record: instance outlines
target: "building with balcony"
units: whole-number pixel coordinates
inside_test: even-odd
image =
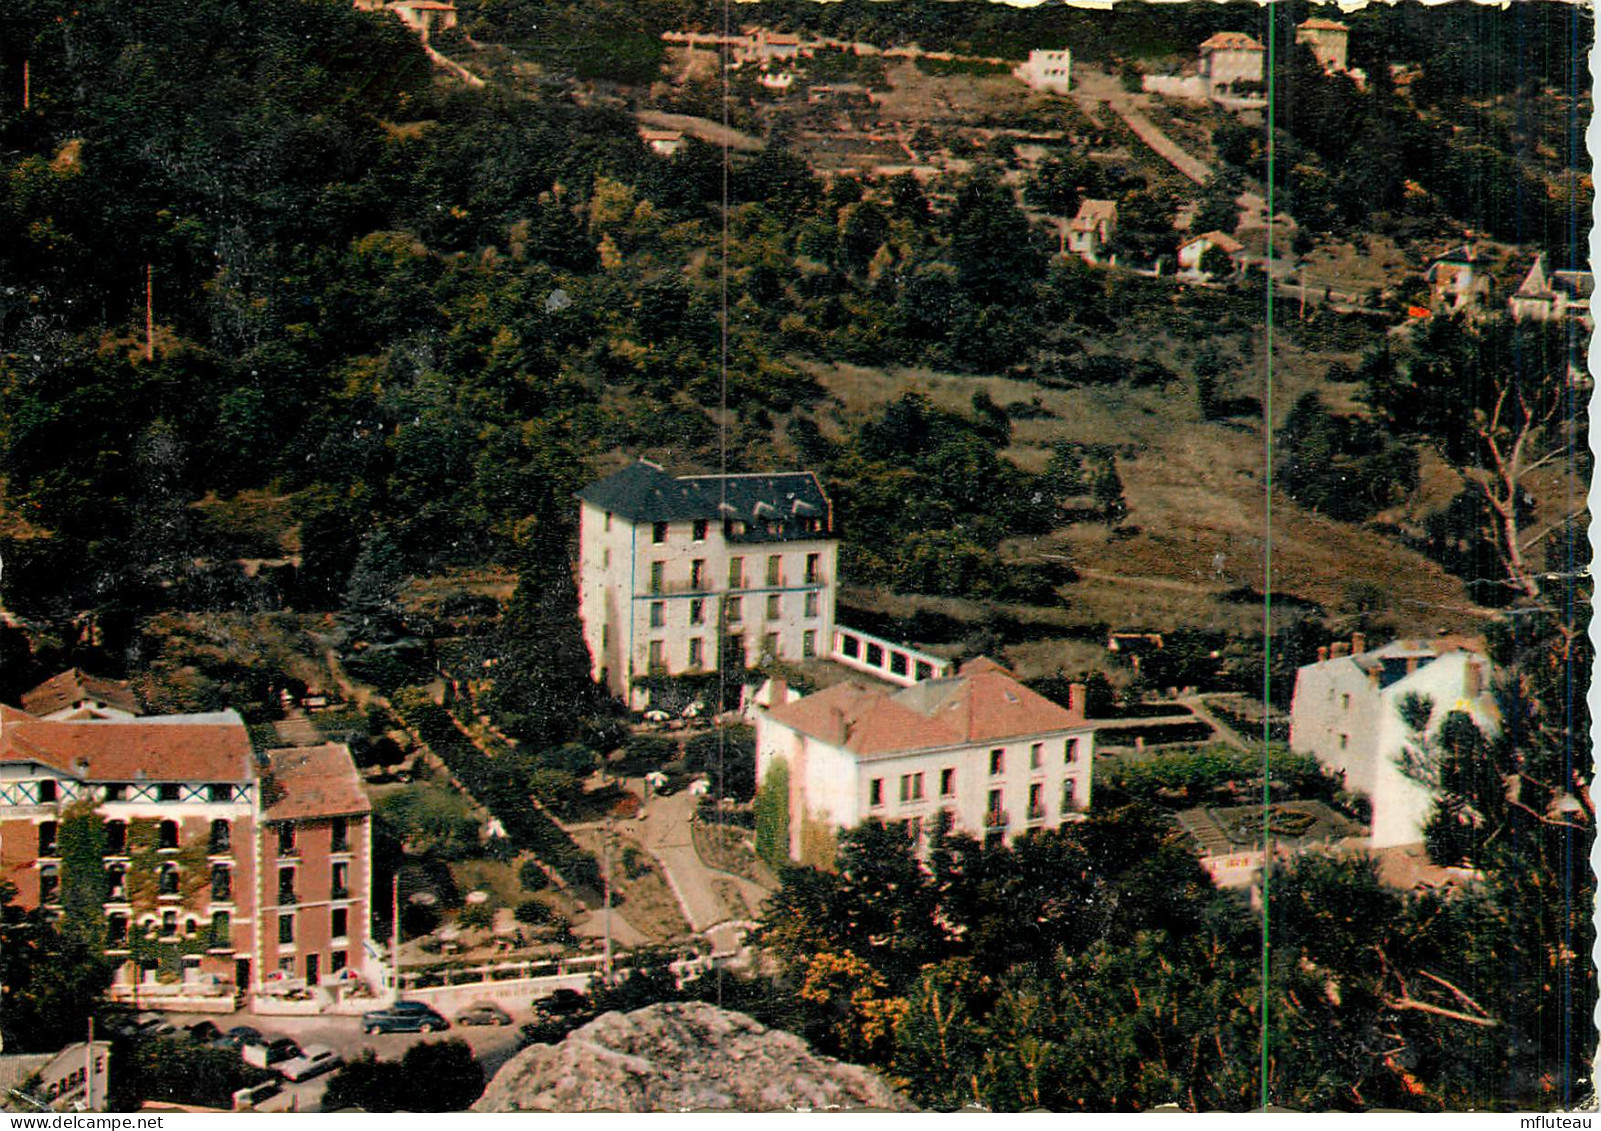
[[[834,628],[837,545],[831,504],[811,472],[670,477],[656,464],[641,461],[580,491],[579,608],[594,678],[638,708],[649,699],[640,682],[651,677],[712,673],[723,667],[742,671],[766,658],[794,661],[827,655]]]
[[[757,714],[757,778],[764,786],[788,776],[790,857],[804,863],[828,866],[837,832],[871,819],[904,823],[910,837],[922,844],[934,831],[967,833],[995,843],[1073,820],[1089,806],[1095,729],[1084,714],[1084,687],[1076,684],[1065,708],[1028,689],[999,664],[982,657],[965,664],[954,677],[928,679],[897,690],[849,681]]]
[[[337,745],[277,752],[258,758],[241,717],[235,711],[144,717],[118,713],[97,717],[47,718],[0,706],[0,879],[16,886],[16,905],[24,909],[57,907],[74,864],[63,855],[63,825],[93,815],[104,831],[103,890],[108,956],[119,962],[110,996],[173,1009],[230,1010],[271,971],[318,983],[346,967],[365,968],[363,943],[368,929],[369,809],[347,749]],[[284,853],[285,837],[300,846],[291,866]],[[343,910],[343,934],[331,930],[336,907]],[[290,906],[289,944],[283,945],[282,919]],[[41,702],[35,689],[23,701]]]

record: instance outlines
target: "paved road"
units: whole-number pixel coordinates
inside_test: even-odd
[[[742,893],[746,902],[758,908],[768,893],[757,884],[708,867],[693,847],[689,825],[699,799],[686,791],[667,797],[653,797],[648,804],[643,818],[633,823],[635,834],[661,865],[686,917],[696,932],[703,932],[729,920],[745,918],[744,907],[730,906],[715,890],[718,885],[730,885]],[[731,932],[719,932],[713,944],[733,941]]]
[[[489,1079],[523,1045],[519,1026],[532,1018],[513,1012],[511,1026],[454,1027],[442,1034],[362,1034],[359,1017],[322,1015],[306,1016],[272,1016],[241,1011],[227,1015],[166,1014],[169,1020],[180,1029],[207,1019],[225,1030],[240,1024],[258,1028],[269,1040],[289,1036],[302,1046],[321,1043],[334,1049],[348,1060],[358,1056],[364,1048],[372,1048],[382,1060],[399,1059],[411,1045],[427,1040],[462,1039],[469,1043]],[[286,1084],[282,1093],[263,1104],[262,1111],[318,1111],[331,1072],[298,1084]]]

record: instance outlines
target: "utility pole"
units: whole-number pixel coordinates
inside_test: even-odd
[[[88,1018],[87,1027],[86,1068],[86,1109],[91,1112],[95,1111],[94,1102],[95,1047],[94,1040],[94,1020],[92,1015]]]
[[[398,888],[398,870],[392,877],[392,890],[391,979],[397,1001],[400,995],[400,971],[399,956],[400,934]]]
[[[146,342],[145,357],[146,361],[153,361],[153,266],[147,262]]]
[[[603,966],[605,983],[610,986],[613,970],[613,951],[611,909],[611,841],[612,819],[609,815],[605,821],[602,833],[603,865],[603,940],[604,949]]]

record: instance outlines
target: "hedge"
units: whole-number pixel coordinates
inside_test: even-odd
[[[405,695],[404,718],[467,791],[500,821],[513,845],[531,853],[562,876],[569,885],[597,887],[600,882],[600,870],[593,855],[585,851],[543,811],[535,806],[517,768],[497,764],[461,733],[446,710],[423,695]]]

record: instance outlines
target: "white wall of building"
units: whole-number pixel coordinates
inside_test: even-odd
[[[830,538],[760,542],[727,541],[720,523],[707,520],[702,539],[692,521],[668,523],[665,541],[657,543],[652,522],[633,524],[583,502],[580,517],[579,609],[596,679],[604,674],[612,692],[626,697],[634,679],[651,671],[652,643],[658,643],[662,669],[668,675],[716,671],[722,634],[743,636],[746,664],[755,664],[770,652],[778,659],[796,661],[811,656],[826,657],[832,641],[837,573],[837,541]],[[732,559],[741,559],[743,587],[730,587]],[[807,563],[815,554],[817,581],[807,582]],[[769,558],[778,558],[777,582],[769,584]],[[660,564],[660,592],[652,592],[653,566]],[[700,662],[694,662],[692,641],[700,640]],[[695,581],[695,562],[701,562],[699,585]]]
[[[776,761],[786,761],[790,773],[791,857],[800,858],[801,818],[824,822],[836,830],[851,828],[871,817],[888,822],[920,819],[926,835],[932,832],[941,810],[952,813],[955,829],[983,838],[992,793],[1000,792],[999,810],[1010,818],[1002,828],[1008,841],[1030,829],[1054,829],[1089,807],[1095,734],[1092,727],[1050,732],[1001,742],[864,757],[838,746],[803,735],[763,713],[757,716],[757,779],[764,781]],[[1030,817],[1028,805],[1036,790],[1042,806],[1038,816]],[[1001,772],[991,774],[991,753],[1002,751]],[[881,782],[878,804],[874,804],[873,782]],[[1072,761],[1066,755],[1069,743],[1074,744]],[[943,778],[950,771],[948,792]]]
[[[1412,738],[1400,713],[1400,702],[1411,693],[1431,700],[1434,710],[1427,736],[1432,737],[1450,712],[1466,712],[1482,729],[1493,730],[1499,725],[1488,689],[1490,666],[1486,658],[1467,651],[1453,651],[1423,663],[1411,674],[1382,689],[1347,656],[1303,667],[1298,672],[1291,717],[1291,749],[1316,756],[1321,764],[1345,775],[1346,788],[1367,796],[1372,803],[1372,847],[1420,843],[1433,799],[1430,789],[1402,772],[1398,759]]]

